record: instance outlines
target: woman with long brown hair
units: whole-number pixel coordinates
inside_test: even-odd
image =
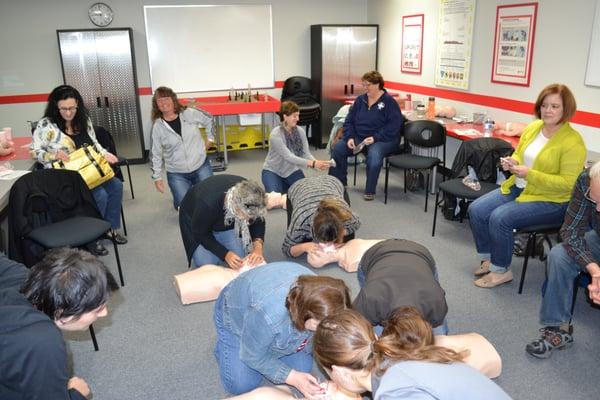
[[[313,342],[313,352],[315,360],[322,366],[336,384],[348,391],[356,393],[371,391],[375,400],[404,398],[425,399],[511,399],[504,391],[480,372],[464,363],[468,352],[459,352],[433,344],[433,336],[430,329],[415,328],[423,318],[412,307],[400,308],[401,312],[409,315],[396,315],[386,327],[380,338],[376,336],[370,323],[357,312],[350,310],[341,311],[324,319],[317,328]]]
[[[295,388],[308,398],[325,392],[312,374],[313,360],[309,350],[311,338],[319,322],[328,316],[350,307],[349,291],[342,280],[324,276],[317,276],[307,268],[293,262],[275,262],[247,271],[231,281],[221,292],[216,302],[214,318],[217,335],[215,352],[224,388],[231,394],[241,394],[256,389],[266,379],[275,384],[286,384]]]

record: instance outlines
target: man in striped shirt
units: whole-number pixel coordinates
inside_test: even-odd
[[[582,272],[587,272],[591,277],[591,282],[588,287],[590,299],[600,305],[600,162],[596,162],[590,169],[582,172],[576,182],[560,233],[563,243],[554,247],[549,256],[547,272],[548,277],[547,285],[540,312],[540,320],[543,325],[541,337],[526,346],[526,352],[538,358],[548,358],[554,349],[562,349],[570,346],[573,342],[571,319],[572,318],[571,305],[573,295],[574,279]]]

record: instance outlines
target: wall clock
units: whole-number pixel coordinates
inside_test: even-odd
[[[111,8],[107,4],[99,2],[94,4],[89,8],[88,13],[90,19],[93,24],[99,27],[106,27],[112,22],[114,14]]]

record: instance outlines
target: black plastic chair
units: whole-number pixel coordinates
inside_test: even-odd
[[[404,192],[407,193],[406,176],[408,169],[419,170],[427,170],[425,189],[425,206],[424,211],[427,212],[429,189],[430,176],[436,173],[438,166],[445,166],[446,144],[446,131],[445,127],[437,122],[428,120],[408,121],[404,126],[404,139],[407,144],[411,148],[412,152],[388,157],[386,163],[386,170],[384,192],[384,204],[387,204],[389,173],[391,167],[404,169]],[[440,148],[442,151],[442,158],[438,157]],[[414,153],[425,152],[426,155]]]
[[[497,184],[480,181],[481,190],[476,191],[463,184],[462,178],[457,178],[444,181],[440,183],[436,196],[434,214],[432,229],[432,237],[434,237],[435,233],[438,210],[439,207],[443,201],[439,199],[441,193],[446,193],[457,198],[463,199],[469,202],[473,201],[487,193],[499,187]],[[460,222],[463,222],[462,213],[460,216]]]
[[[522,293],[528,262],[530,257],[535,257],[536,253],[535,250],[537,241],[537,237],[541,235],[548,244],[550,249],[552,248],[552,242],[549,237],[549,235],[558,234],[563,222],[556,224],[547,224],[533,225],[516,230],[516,233],[521,234],[526,234],[528,237],[524,254],[524,258],[521,275],[518,292],[520,294]]]
[[[111,165],[117,178],[123,182],[125,181],[120,167],[124,165],[126,166],[131,194],[133,199],[135,198],[130,170],[129,161],[125,158],[120,157],[119,158],[114,140],[110,132],[106,129],[100,126],[94,126],[96,137],[101,146],[118,158],[118,162]],[[123,206],[122,205],[120,210],[123,227],[123,231],[126,237],[127,235],[127,229]]]
[[[78,172],[65,170],[45,169],[34,171],[18,179],[11,189],[9,201],[9,230],[11,234],[9,241],[9,254],[12,259],[24,263],[30,267],[42,258],[44,250],[62,247],[83,247],[100,239],[107,238],[113,243],[121,286],[125,284],[117,244],[113,235],[109,233],[111,226],[109,222],[103,220],[95,204],[92,194]],[[91,324],[89,329],[95,351],[99,348],[93,327]]]
[[[321,106],[312,91],[311,79],[306,77],[298,76],[294,76],[286,79],[282,90],[281,101],[294,101],[299,107],[300,114],[299,117],[298,125],[305,127],[308,135],[308,128],[313,126],[319,120],[321,112]]]
[[[124,181],[123,175],[120,169],[121,166],[126,166],[127,172],[132,199],[135,198],[132,181],[129,162],[127,158],[119,157],[114,140],[110,132],[106,129],[100,126],[94,126],[94,130],[96,134],[97,139],[101,146],[117,157],[119,161],[115,164],[112,165],[116,176],[122,181]]]

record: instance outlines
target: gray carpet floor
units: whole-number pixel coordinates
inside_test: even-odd
[[[186,271],[187,265],[178,225],[178,214],[173,210],[170,193],[160,194],[154,189],[148,165],[131,166],[136,199],[131,199],[129,187],[125,185],[124,203],[129,243],[120,249],[126,284],[109,301],[109,316],[94,324],[101,351],[94,352],[89,334],[84,332],[65,335],[72,362],[73,373],[89,382],[95,400],[120,399],[221,399],[227,397],[220,383],[213,353],[215,334],[212,320],[213,302],[181,306],[172,283],[173,275]],[[544,277],[544,264],[537,260],[531,261],[522,296],[516,293],[523,258],[513,258],[515,281],[491,290],[474,287],[472,271],[479,264],[468,224],[439,219],[435,238],[430,237],[434,203],[431,197],[429,211],[424,213],[424,192],[403,194],[401,174],[397,171],[390,179],[390,195],[387,206],[383,204],[383,170],[375,202],[365,202],[362,198],[365,170],[360,166],[358,186],[348,188],[352,206],[363,219],[357,237],[370,239],[389,238],[407,238],[423,244],[429,248],[436,259],[442,285],[446,291],[449,308],[448,319],[451,333],[480,332],[495,345],[503,359],[503,372],[496,382],[516,399],[599,399],[597,384],[600,359],[597,342],[600,313],[586,302],[584,292],[580,291],[575,312],[575,345],[568,350],[557,352],[548,360],[538,360],[526,355],[524,346],[538,335],[538,312],[540,304],[540,287]],[[230,154],[230,163],[226,173],[235,174],[260,181],[260,172],[266,151],[250,150]],[[265,256],[268,261],[284,260],[280,249],[286,223],[285,210],[275,210],[268,213]],[[358,288],[355,275],[347,273],[335,266],[327,266],[316,273],[343,278],[355,296]],[[102,259],[116,273],[115,257],[110,254]],[[314,153],[319,159],[327,158],[323,149]],[[305,259],[300,257],[299,263],[306,264]]]

